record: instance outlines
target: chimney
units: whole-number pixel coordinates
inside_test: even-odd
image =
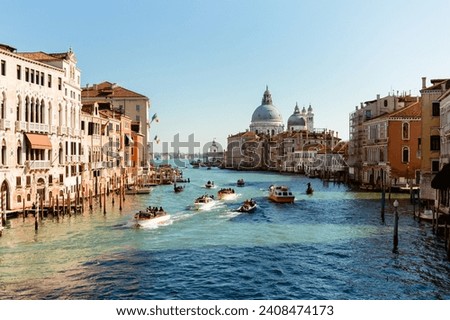
[[[426,77],[422,77],[422,89],[425,89],[426,87]]]
[[[380,94],[377,94],[376,96],[378,101],[379,99],[380,101]]]

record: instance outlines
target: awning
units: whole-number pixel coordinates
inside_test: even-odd
[[[25,133],[25,135],[32,149],[52,149],[52,145],[47,135],[39,134]]]
[[[125,135],[125,146],[129,146],[133,144],[134,142],[131,137],[130,135],[126,134]]]

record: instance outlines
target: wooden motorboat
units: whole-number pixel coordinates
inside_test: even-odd
[[[230,188],[224,188],[218,191],[218,199],[223,200],[231,200],[235,199],[237,195],[236,194],[234,189]]]
[[[238,181],[237,179],[237,186],[239,187],[243,187],[245,185],[245,181],[243,179],[239,179]]]
[[[177,186],[175,183],[174,185],[174,192],[177,193],[184,191],[184,187],[182,186]]]
[[[199,197],[194,201],[194,205],[197,210],[202,210],[210,208],[214,205],[214,197],[205,194],[205,195]]]
[[[152,208],[150,207],[145,210],[138,211],[135,215],[134,217],[135,227],[144,227],[148,226],[161,224],[165,222],[170,219],[170,215],[168,215],[160,206],[159,210],[158,208]]]
[[[255,201],[251,199],[250,200],[246,200],[237,210],[239,212],[243,212],[248,213],[252,212],[256,209],[257,205]]]
[[[210,188],[214,187],[214,181],[208,181],[205,185],[206,188]]]

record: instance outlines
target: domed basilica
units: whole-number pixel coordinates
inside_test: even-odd
[[[271,93],[269,91],[267,86],[262,99],[261,105],[257,107],[253,113],[249,130],[257,134],[263,133],[272,136],[278,134],[284,131],[284,126],[282,117],[277,108],[273,105]],[[314,114],[310,105],[307,112],[304,106],[301,113],[297,104],[296,105],[293,113],[289,118],[287,124],[287,131],[300,131],[304,130],[313,131],[314,125]]]

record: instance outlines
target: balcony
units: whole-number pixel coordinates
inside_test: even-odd
[[[0,119],[0,130],[12,129],[11,128],[11,121],[9,120],[4,119]]]
[[[15,127],[16,131],[26,131],[27,129],[27,123],[23,121],[16,121],[15,123]]]
[[[46,133],[50,132],[49,131],[49,127],[47,124],[39,123],[35,123],[29,122],[27,128],[29,132]]]
[[[30,170],[49,169],[50,169],[51,165],[50,166],[50,161],[46,160],[30,160],[25,162],[26,168],[28,168]]]
[[[67,135],[67,127],[59,126],[57,128],[57,134],[60,135]]]

